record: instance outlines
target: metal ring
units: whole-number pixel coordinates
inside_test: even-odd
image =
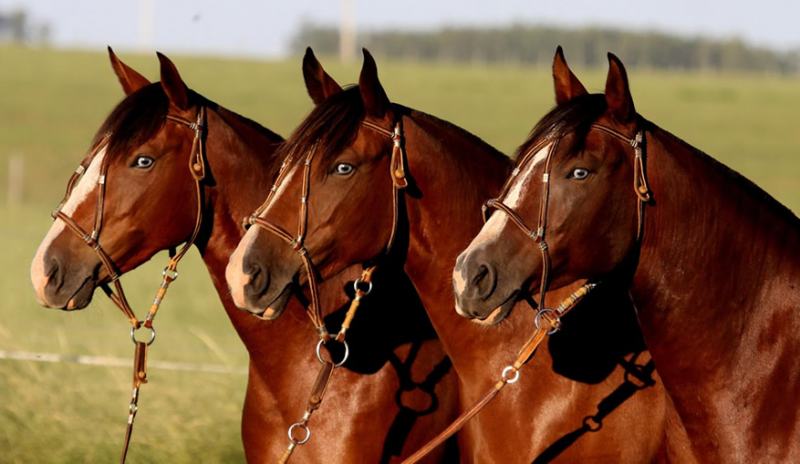
[[[339,363],[334,363],[334,367],[340,367],[346,362],[349,357],[349,346],[345,339],[340,342],[344,345],[345,352],[342,359]],[[326,342],[322,339],[320,339],[317,344],[315,349],[316,355],[320,363],[325,363],[321,355],[321,347]]]
[[[363,296],[369,295],[368,294],[372,291],[373,285],[372,281],[365,282],[360,278],[359,278],[355,280],[353,284],[353,288],[356,294],[358,294],[360,290]],[[358,286],[362,284],[367,284],[367,286],[366,290],[361,290]]]
[[[501,376],[503,381],[508,384],[512,384],[517,382],[520,378],[520,374],[519,369],[511,365],[505,367],[502,371]],[[512,377],[508,374],[513,372]]]
[[[555,318],[555,322],[552,329],[550,329],[547,333],[549,336],[557,332],[560,328],[560,319],[556,311],[552,309],[542,309],[537,312],[534,321],[534,323],[537,329],[541,329],[541,319],[545,313],[549,313],[553,314]]]
[[[306,423],[298,422],[291,425],[288,429],[287,434],[289,439],[293,444],[298,445],[302,445],[307,443],[311,436],[311,432]],[[305,436],[301,439],[296,439],[293,435],[293,431],[297,428],[302,428],[305,432]]]
[[[133,343],[141,343],[135,338],[135,333],[138,329],[143,327],[150,330],[150,336],[148,341],[144,342],[147,345],[151,345],[154,341],[156,337],[156,330],[152,327],[145,327],[141,325],[136,326],[132,326],[130,330],[130,336]]]

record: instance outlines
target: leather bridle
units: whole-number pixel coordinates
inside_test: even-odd
[[[297,446],[305,444],[310,438],[311,432],[307,425],[312,414],[320,405],[334,368],[339,367],[345,363],[349,355],[349,347],[346,340],[346,334],[362,298],[372,290],[372,274],[377,266],[366,266],[361,277],[354,282],[355,297],[352,302],[339,331],[335,337],[331,336],[325,324],[319,296],[318,282],[317,278],[319,274],[305,245],[308,229],[308,204],[310,196],[311,166],[317,151],[316,142],[304,157],[303,164],[301,193],[296,234],[291,233],[265,216],[282,182],[287,181],[290,166],[295,162],[294,153],[290,153],[281,165],[278,175],[264,203],[242,222],[245,228],[255,225],[277,236],[299,254],[304,266],[311,299],[310,305],[306,308],[306,312],[317,332],[319,339],[316,346],[316,356],[321,365],[304,414],[299,422],[292,424],[287,432],[290,443],[278,462],[286,463]],[[393,221],[389,238],[384,253],[389,254],[396,239],[399,220],[400,194],[408,185],[405,169],[406,163],[402,119],[398,119],[392,131],[367,120],[360,122],[363,126],[393,140],[390,162],[390,174],[392,181]],[[344,355],[338,362],[323,358],[320,351],[322,346],[332,340],[341,343],[344,347]]]
[[[505,184],[498,197],[488,200],[483,207],[484,220],[488,220],[490,210],[495,209],[503,212],[523,233],[537,244],[540,250],[542,258],[542,270],[539,290],[540,296],[539,311],[552,311],[545,306],[546,293],[549,285],[549,275],[551,268],[551,261],[546,236],[550,189],[551,165],[553,155],[557,152],[560,139],[552,140],[548,138],[542,142],[535,145],[525,153]],[[525,166],[532,161],[536,153],[552,142],[544,159],[544,168],[542,176],[542,192],[539,206],[537,224],[535,229],[530,228],[518,212],[506,204],[504,200],[516,178]],[[629,137],[621,132],[601,124],[592,124],[590,127],[619,139],[634,148],[634,188],[637,198],[637,226],[636,239],[637,243],[641,240],[644,222],[644,207],[651,199],[651,194],[645,172],[644,129],[638,129],[633,137]]]
[[[557,152],[559,139],[554,140],[544,160],[544,172],[542,176],[542,195],[540,202],[536,229],[530,228],[520,214],[503,201],[520,171],[552,140],[548,138],[534,146],[525,153],[505,184],[498,197],[488,200],[483,207],[484,220],[488,220],[488,209],[496,209],[505,213],[518,228],[528,237],[537,243],[542,255],[542,273],[540,285],[540,299],[534,322],[534,329],[530,337],[518,352],[514,361],[503,368],[497,381],[472,407],[461,414],[446,428],[416,452],[404,460],[402,464],[416,464],[436,448],[456,433],[495,398],[504,387],[519,381],[521,368],[533,357],[537,348],[546,338],[559,330],[561,326],[561,318],[570,311],[600,284],[593,282],[586,282],[552,309],[545,306],[545,298],[549,281],[550,264],[549,247],[545,238],[549,200],[551,164],[553,154]],[[644,207],[652,198],[645,173],[644,134],[643,129],[639,129],[633,139],[620,132],[600,124],[593,124],[591,128],[596,129],[630,144],[634,149],[634,187],[637,197],[638,228],[636,242],[640,242],[643,231]]]
[[[303,163],[301,195],[296,233],[294,235],[266,217],[266,211],[272,203],[279,186],[285,181],[294,160],[294,153],[290,153],[282,164],[277,177],[265,201],[250,215],[243,220],[245,229],[254,224],[275,235],[288,244],[302,259],[307,277],[311,299],[311,303],[306,311],[320,338],[326,341],[332,338],[324,324],[322,310],[319,303],[318,274],[311,257],[305,245],[308,225],[308,202],[310,197],[311,167],[318,146],[314,144],[305,157]],[[402,125],[400,121],[396,123],[393,132],[374,123],[364,120],[361,125],[390,138],[394,142],[390,163],[391,176],[393,183],[393,222],[390,237],[386,246],[387,254],[394,242],[398,225],[400,193],[408,184],[405,173],[405,153],[403,139]]]
[[[205,137],[207,133],[206,122],[206,107],[199,106],[195,122],[176,115],[168,114],[166,120],[186,126],[195,132],[189,157],[189,169],[195,184],[197,210],[195,224],[191,235],[178,251],[171,249],[169,262],[162,272],[162,281],[145,319],[141,321],[137,318],[126,297],[120,279],[120,269],[99,242],[102,229],[109,157],[104,157],[99,170],[97,199],[92,230],[88,233],[71,217],[62,211],[74,188],[97,154],[107,147],[112,134],[106,133],[69,179],[64,197],[55,211],[51,214],[54,220],[59,219],[63,221],[69,230],[80,238],[96,253],[109,276],[109,281],[99,285],[109,298],[129,320],[131,326],[130,337],[135,345],[133,385],[121,462],[125,462],[138,406],[139,390],[142,384],[147,383],[146,368],[146,356],[148,347],[154,342],[156,334],[153,322],[170,284],[178,278],[177,265],[197,239],[203,222],[203,191],[202,182],[206,175]],[[141,341],[136,338],[136,332],[143,327],[151,331],[146,341]],[[109,288],[109,283],[113,283],[114,289]]]

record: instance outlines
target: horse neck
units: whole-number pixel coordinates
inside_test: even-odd
[[[278,162],[273,154],[282,140],[280,136],[258,126],[254,123],[221,107],[208,110],[207,125],[206,151],[213,185],[206,187],[208,206],[206,210],[209,234],[206,240],[198,246],[217,292],[234,326],[250,352],[262,345],[259,334],[266,325],[235,307],[230,297],[225,278],[225,270],[229,257],[244,234],[240,220],[257,208],[271,184],[274,167]]]
[[[732,392],[750,390],[750,397],[760,394],[754,386],[790,366],[797,372],[800,355],[797,328],[800,323],[800,299],[793,290],[800,277],[800,223],[794,215],[747,180],[665,131],[655,128],[648,136],[648,175],[654,195],[654,206],[646,206],[645,229],[638,265],[633,279],[632,292],[643,332],[665,382],[678,404],[701,411],[710,407],[692,403],[704,399],[704,394],[719,388]],[[775,379],[776,383],[785,384],[785,379]],[[788,349],[794,359],[785,357]]]
[[[409,226],[409,246],[404,269],[417,289],[431,321],[462,381],[479,373],[481,378],[486,377],[486,345],[483,339],[501,339],[511,333],[515,324],[504,324],[496,330],[486,330],[455,314],[451,277],[457,255],[465,248],[482,227],[481,204],[497,194],[511,169],[511,161],[488,145],[454,127],[438,126],[430,116],[412,114],[404,123],[409,169],[415,187],[419,188],[419,195],[409,193],[405,195]],[[505,343],[497,347],[500,355],[506,355],[502,348],[512,349],[511,344]]]

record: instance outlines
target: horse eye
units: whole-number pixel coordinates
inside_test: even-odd
[[[578,180],[582,180],[586,178],[587,178],[590,173],[588,169],[582,168],[576,168],[570,173],[569,177]]]
[[[342,176],[346,176],[351,174],[355,169],[353,165],[346,163],[338,163],[334,168],[335,174]]]
[[[147,169],[151,167],[154,163],[154,158],[144,155],[138,155],[131,166],[140,169]]]

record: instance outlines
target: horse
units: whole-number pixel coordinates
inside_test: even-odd
[[[92,143],[95,154],[60,210],[85,229],[95,214],[101,165],[106,165],[101,231],[97,240],[120,275],[133,269],[163,250],[176,247],[189,238],[195,225],[196,198],[193,165],[188,158],[193,142],[193,130],[165,118],[174,116],[192,122],[201,110],[206,115],[198,127],[205,129],[201,212],[195,245],[203,259],[226,312],[250,355],[249,372],[241,429],[247,462],[274,461],[288,447],[287,426],[300,418],[319,365],[313,354],[314,331],[302,315],[302,306],[297,298],[288,302],[292,316],[271,323],[237,310],[231,301],[223,274],[229,255],[242,236],[241,218],[254,208],[277,169],[276,148],[284,141],[279,135],[215,103],[188,88],[172,61],[160,53],[160,82],[152,83],[120,60],[109,47],[111,65],[126,95],[103,123]],[[454,375],[447,372],[449,365],[409,284],[395,292],[379,291],[364,300],[365,308],[353,324],[353,356],[332,381],[323,406],[310,424],[314,437],[294,453],[301,462],[326,462],[332,454],[341,462],[390,462],[414,450],[449,420],[455,410]],[[93,250],[56,219],[33,259],[31,276],[39,301],[45,306],[73,310],[88,306],[95,288],[109,281],[108,271]],[[324,286],[321,298],[328,307],[338,308],[348,300],[341,288],[358,274],[356,270]],[[376,305],[402,304],[412,315],[401,319],[374,311]],[[426,402],[435,397],[439,406],[425,411],[416,404]],[[375,333],[385,332],[387,324],[397,330],[389,337],[374,337]],[[423,390],[417,383],[438,368]],[[376,283],[395,276],[376,275]],[[430,460],[445,459],[441,453]],[[332,319],[342,316],[334,310]]]
[[[413,109],[390,102],[379,80],[375,60],[366,50],[358,84],[335,94],[316,107],[280,149],[287,163],[269,199],[250,220],[251,226],[232,255],[226,272],[235,304],[256,314],[280,315],[282,295],[290,288],[312,286],[314,274],[325,280],[356,264],[402,267],[412,281],[458,375],[462,411],[472,405],[492,384],[526,337],[524,331],[533,325],[533,313],[520,304],[507,309],[508,319],[492,331],[453,315],[450,278],[456,257],[482,226],[479,205],[498,191],[512,167],[509,159],[480,139],[455,125]],[[671,408],[646,353],[625,293],[606,293],[590,297],[589,306],[609,305],[614,317],[589,319],[588,325],[573,317],[572,328],[554,336],[518,384],[507,388],[458,434],[462,458],[467,462],[637,462],[664,460],[673,455],[664,436]],[[585,338],[594,323],[610,328],[606,332]],[[299,226],[304,233],[292,241],[289,233]],[[326,88],[326,74],[320,73],[317,88]],[[602,364],[583,363],[584,353]],[[639,369],[642,383],[629,372]],[[255,278],[269,274],[269,280]]]
[[[499,301],[539,280],[544,269],[541,255],[519,230],[535,225],[535,218],[545,218],[545,231],[536,241],[547,243],[553,285],[589,278],[602,286],[606,280],[622,280],[629,290],[645,340],[687,432],[693,452],[701,462],[800,462],[800,299],[795,288],[800,276],[800,220],[791,212],[750,181],[637,113],[622,60],[609,52],[609,67],[604,93],[590,95],[564,62],[554,70],[557,106],[539,121],[522,147],[518,175],[511,178],[501,205],[459,259],[453,279],[470,281],[477,289],[462,289],[457,298],[462,315],[485,318]]]

